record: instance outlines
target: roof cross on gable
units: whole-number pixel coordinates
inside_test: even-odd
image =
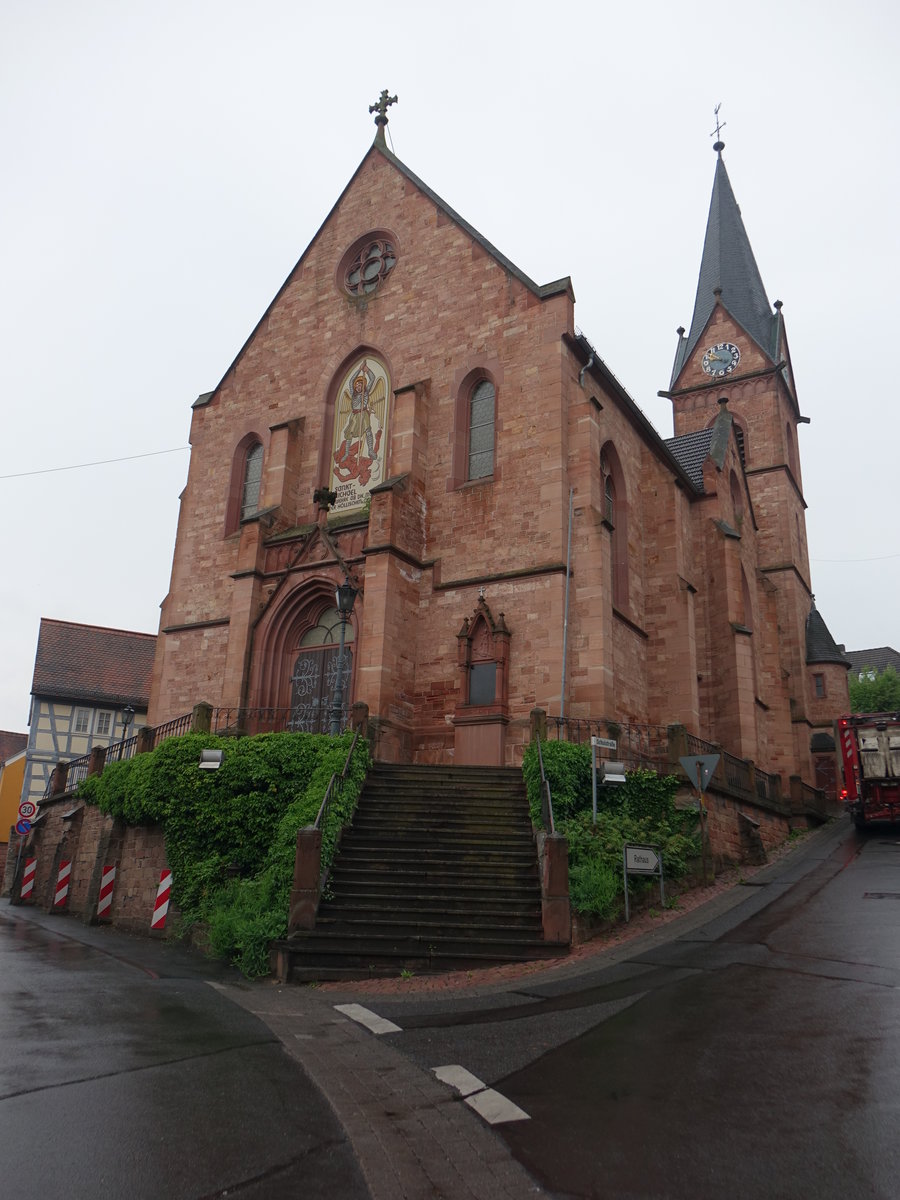
[[[378,128],[376,138],[384,139],[384,127],[388,124],[387,108],[398,101],[397,95],[390,97],[387,89],[383,89],[378,100],[375,104],[369,106],[369,113],[376,112],[375,123]]]

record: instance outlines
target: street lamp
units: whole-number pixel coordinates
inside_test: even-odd
[[[343,703],[345,660],[345,645],[346,623],[352,611],[359,590],[350,583],[349,578],[345,576],[344,582],[336,588],[335,593],[337,606],[341,622],[336,685],[331,713],[330,728],[331,736],[340,734],[343,712]]]
[[[135,711],[133,707],[129,705],[124,708],[122,713],[123,733],[123,740],[126,740],[128,735],[128,729],[133,721],[135,715]]]

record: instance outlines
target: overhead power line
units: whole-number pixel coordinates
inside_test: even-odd
[[[885,561],[891,559],[900,558],[900,552],[891,554],[867,558],[843,558],[839,559],[819,558],[811,558],[810,562],[844,564],[863,563]]]
[[[189,449],[189,446],[181,446],[170,449],[143,453],[135,455],[125,456],[92,462],[55,467],[38,469],[0,476],[0,480],[11,479],[44,474],[88,468],[173,453]]]

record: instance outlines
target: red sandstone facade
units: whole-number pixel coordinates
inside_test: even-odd
[[[472,230],[386,149],[381,134],[220,384],[194,404],[188,481],[182,500],[170,589],[163,605],[149,716],[154,724],[188,711],[200,699],[227,708],[293,707],[300,675],[335,639],[326,632],[336,586],[347,574],[361,590],[350,620],[349,700],[367,704],[382,760],[517,763],[535,706],[557,714],[663,725],[674,722],[769,771],[814,781],[809,737],[847,705],[846,667],[838,661],[809,666],[807,628],[811,598],[797,438],[800,416],[790,375],[734,318],[723,295],[672,381],[676,439],[662,440],[576,329],[570,280],[538,287]],[[345,503],[335,467],[354,437],[359,462],[380,438],[364,506]],[[367,293],[347,290],[347,265],[368,236],[395,258]],[[476,388],[486,381],[494,389],[493,444],[488,475],[473,468]],[[352,381],[370,364],[382,368],[389,386],[361,424],[351,408]],[[728,342],[741,347],[740,366],[724,380],[710,379],[700,364],[709,345]],[[255,446],[262,446],[262,476],[253,512],[240,514],[246,472]],[[565,694],[561,696],[570,490],[573,516]],[[699,462],[689,463],[689,434],[709,438]],[[828,698],[817,697],[812,675],[826,673]],[[336,489],[339,501],[329,509],[317,489]]]

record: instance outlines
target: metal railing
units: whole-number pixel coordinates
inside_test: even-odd
[[[354,736],[341,773],[334,772],[331,776],[313,826],[315,828],[320,829],[331,803],[335,796],[342,796],[344,786],[352,759],[359,737],[358,731]]]
[[[135,755],[137,746],[138,738],[136,734],[131,737],[110,745],[106,749],[105,764],[127,760],[131,758]]]
[[[555,827],[550,786],[545,771],[542,754],[540,738],[537,742],[540,773],[541,802],[542,822],[546,831],[555,834]]]
[[[211,730],[222,736],[249,736],[272,732],[295,732],[329,734],[331,730],[332,712],[328,706],[319,706],[313,709],[301,711],[289,708],[220,708],[213,711]],[[346,709],[341,715],[341,731],[346,730],[348,720]]]
[[[152,748],[156,748],[160,743],[170,737],[182,735],[191,731],[193,718],[193,713],[188,713],[154,728],[152,742]]]
[[[67,770],[66,777],[66,784],[67,790],[74,790],[82,781],[88,777],[91,755],[89,753],[81,757],[70,761],[66,766]]]
[[[343,792],[351,761],[359,739],[359,733],[355,732],[342,771],[333,773],[330,779],[314,823],[313,827],[321,832],[329,809],[335,798],[342,798]],[[327,885],[331,865],[330,861],[321,866],[319,886],[320,896]]]

